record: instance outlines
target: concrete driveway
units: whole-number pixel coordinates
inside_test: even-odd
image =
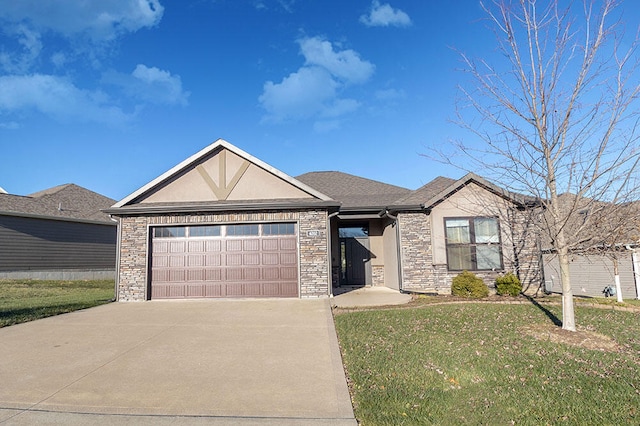
[[[310,424],[355,425],[328,300],[279,299],[275,300],[233,300],[165,301],[137,303],[116,303],[0,329],[0,423],[9,424],[282,424]]]

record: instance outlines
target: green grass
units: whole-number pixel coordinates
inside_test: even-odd
[[[0,327],[6,326],[91,307],[110,302],[114,297],[114,280],[67,281],[13,280],[0,280]]]
[[[353,399],[356,417],[364,425],[432,424],[445,425],[506,425],[510,424],[529,425],[640,425],[640,313],[577,307],[576,316],[579,329],[600,333],[613,339],[618,345],[614,351],[595,350],[537,339],[525,333],[521,326],[551,327],[553,316],[560,317],[560,306],[545,306],[546,312],[533,305],[516,305],[472,303],[423,306],[415,308],[336,313],[335,320]]]

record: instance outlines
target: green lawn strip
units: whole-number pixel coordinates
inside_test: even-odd
[[[450,425],[467,424],[640,424],[640,418],[640,317],[638,313],[577,307],[578,326],[612,337],[619,345],[619,351],[607,352],[537,340],[524,333],[518,326],[535,324],[548,325],[550,318],[534,305],[478,304],[437,305],[414,309],[398,309],[340,313],[335,320],[352,393],[356,417],[363,425],[428,424]],[[550,314],[560,316],[559,307],[549,305]]]
[[[0,327],[16,324],[72,311],[91,307],[110,302],[114,297],[114,280],[63,281],[53,280],[0,280]]]

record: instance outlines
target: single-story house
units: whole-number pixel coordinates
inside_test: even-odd
[[[339,172],[312,172],[293,178],[223,140],[217,140],[104,211],[118,221],[117,300],[124,301],[175,298],[230,297],[287,297],[310,298],[330,296],[336,286],[385,286],[407,292],[449,293],[453,276],[464,270],[473,270],[491,284],[497,275],[506,271],[517,272],[527,289],[536,291],[543,283],[540,253],[536,239],[528,236],[531,207],[525,198],[513,195],[471,173],[458,180],[439,177],[415,191]]]
[[[115,274],[116,242],[117,224],[106,214],[101,211],[111,206],[116,201],[74,184],[65,184],[25,196],[12,195],[4,191],[0,192],[0,278],[33,279],[113,279]]]

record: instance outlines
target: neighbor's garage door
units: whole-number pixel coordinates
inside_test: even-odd
[[[294,223],[259,224],[156,227],[152,229],[151,299],[176,298],[257,297],[298,297],[298,263],[296,228]]]

